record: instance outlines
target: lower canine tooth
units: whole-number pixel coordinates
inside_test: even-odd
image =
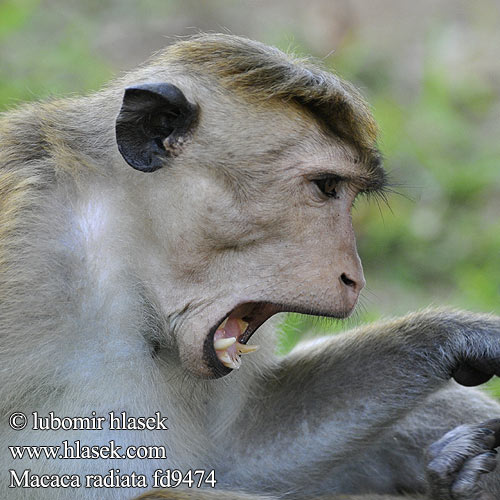
[[[259,349],[260,345],[248,345],[242,344],[238,342],[236,346],[239,353],[241,354],[245,354],[253,352]]]
[[[232,363],[232,360],[227,351],[222,351],[217,354],[218,359],[222,362],[225,363]]]
[[[234,337],[231,337],[227,338],[221,338],[217,340],[214,342],[214,346],[215,350],[222,350],[226,349],[235,343],[236,343],[236,338]]]
[[[238,365],[231,361],[232,362],[228,362],[230,363],[223,362],[224,366],[225,366],[232,369],[239,369],[239,365]]]
[[[222,363],[225,366],[232,369],[237,369],[240,367],[240,363],[236,363],[235,361],[231,359],[227,353],[225,353],[221,356],[219,356],[219,359]]]

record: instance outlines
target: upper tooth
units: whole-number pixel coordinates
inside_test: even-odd
[[[226,317],[222,323],[218,326],[217,330],[222,330],[225,326],[228,320],[228,317]]]
[[[236,343],[236,337],[230,337],[228,338],[221,338],[217,340],[214,342],[214,346],[215,350],[223,350]]]
[[[259,349],[260,346],[258,345],[248,345],[242,344],[238,342],[236,348],[237,346],[237,349],[240,354],[244,354],[253,352]]]
[[[237,320],[240,333],[243,333],[246,329],[248,327],[249,323],[239,318]]]

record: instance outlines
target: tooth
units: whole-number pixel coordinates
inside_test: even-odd
[[[227,352],[228,351],[222,351],[224,352],[219,352],[217,355],[219,360],[227,367],[233,369],[239,369],[241,363],[240,359],[236,360],[231,358]]]
[[[231,359],[227,353],[224,354],[223,357],[219,357],[219,359],[224,365],[225,366],[232,369],[239,369],[240,365],[240,363],[236,363],[235,360]]]
[[[236,343],[236,337],[231,337],[227,338],[220,338],[214,342],[214,346],[215,350],[222,350],[226,349],[235,343]]]
[[[224,329],[225,326],[228,320],[228,317],[226,317],[224,321],[218,326],[217,330],[221,330]]]
[[[224,351],[217,353],[217,356],[220,361],[224,363],[232,363],[232,360],[227,351]]]
[[[253,352],[259,349],[261,347],[258,345],[248,345],[242,344],[238,342],[236,346],[239,353],[241,354],[245,354]]]
[[[249,324],[249,323],[239,318],[237,319],[239,330],[240,330],[240,334],[244,333]]]
[[[225,366],[232,369],[239,369],[240,366],[231,361],[232,362],[222,362],[224,366]]]

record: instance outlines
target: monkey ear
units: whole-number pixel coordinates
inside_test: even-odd
[[[152,83],[126,88],[121,109],[116,121],[116,138],[119,151],[127,163],[135,169],[146,172],[152,172],[164,166],[167,159],[180,153],[180,148],[186,135],[194,126],[198,116],[198,106],[189,102],[181,90],[174,85],[167,83]]]

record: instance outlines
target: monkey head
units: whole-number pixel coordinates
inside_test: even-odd
[[[351,207],[358,194],[382,189],[385,177],[375,145],[377,127],[357,91],[332,74],[264,45],[235,37],[206,35],[173,45],[155,59],[149,69],[130,74],[116,122],[116,139],[121,158],[119,167],[134,191],[145,240],[138,245],[137,258],[142,280],[159,305],[184,366],[195,375],[211,378],[225,375],[240,366],[240,355],[255,349],[246,342],[269,317],[280,311],[292,311],[341,318],[348,316],[355,307],[364,279],[351,221]]]

